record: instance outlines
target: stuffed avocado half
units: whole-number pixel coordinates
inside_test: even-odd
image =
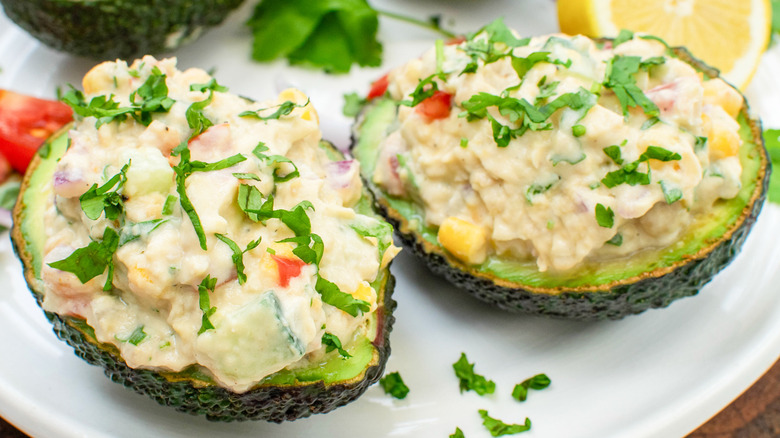
[[[260,419],[278,422],[329,411],[356,398],[381,376],[389,351],[388,336],[393,324],[393,278],[387,267],[398,250],[392,243],[392,227],[372,210],[373,200],[360,181],[357,161],[345,159],[333,146],[321,141],[317,113],[302,92],[286,89],[275,101],[255,102],[230,94],[202,69],[176,70],[175,61],[145,57],[129,66],[121,61],[99,64],[84,77],[84,93],[73,89],[63,96],[77,115],[74,125],[50,139],[27,173],[14,214],[13,240],[30,288],[57,332],[86,361],[104,367],[109,378],[176,409],[218,420]]]
[[[439,43],[419,58],[397,68],[373,84],[368,100],[354,127],[352,153],[361,163],[362,175],[405,245],[426,261],[431,269],[479,298],[507,310],[578,319],[616,319],[655,307],[664,307],[680,297],[693,295],[736,256],[763,204],[770,170],[758,120],[751,118],[742,94],[720,79],[717,73],[680,48],[671,48],[657,38],[623,33],[619,39],[598,41],[562,35],[519,38],[499,20],[461,42]]]

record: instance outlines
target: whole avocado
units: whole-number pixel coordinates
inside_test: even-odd
[[[7,16],[18,25],[43,43],[55,49],[99,60],[125,59],[169,51],[196,39],[208,28],[219,24],[244,0],[197,0],[193,1],[125,0],[88,0],[84,1],[54,0],[0,0]]]

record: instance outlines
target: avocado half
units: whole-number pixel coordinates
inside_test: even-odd
[[[147,54],[156,54],[172,50],[197,38],[206,29],[222,22],[228,14],[239,6],[244,0],[196,0],[192,1],[176,0],[165,1],[135,0],[66,1],[62,0],[0,0],[7,16],[18,25],[43,43],[55,49],[100,60],[131,59]]]
[[[325,360],[313,367],[280,371],[267,377],[249,391],[239,394],[218,386],[203,369],[194,365],[180,372],[170,372],[151,369],[133,369],[126,364],[115,345],[97,342],[93,329],[83,319],[44,311],[57,336],[73,347],[77,356],[94,365],[101,366],[111,380],[179,411],[206,416],[208,420],[221,421],[263,420],[279,423],[330,411],[354,400],[381,377],[390,351],[389,336],[395,319],[393,313],[397,303],[391,298],[395,281],[388,267],[379,272],[378,307],[368,323],[367,336],[354,341],[346,350],[353,356],[344,360],[334,351],[325,356]],[[68,146],[68,125],[45,142],[39,155],[35,156],[23,180],[20,194],[13,212],[14,225],[11,235],[15,250],[22,262],[25,278],[32,293],[40,306],[43,299],[43,287],[41,278],[42,250],[45,240],[43,214],[47,198],[53,196],[51,185],[56,165]],[[363,197],[354,208],[360,213],[378,217],[372,207],[374,202],[371,193],[364,188]],[[322,142],[331,159],[339,159],[344,156],[330,144]]]
[[[361,163],[361,170],[365,185],[375,194],[378,208],[395,229],[404,246],[423,260],[432,271],[481,300],[508,311],[536,314],[558,318],[586,320],[618,319],[653,308],[667,307],[673,300],[694,295],[720,271],[731,262],[740,250],[765,201],[772,166],[763,142],[761,122],[751,117],[745,99],[738,120],[743,144],[738,154],[742,167],[742,188],[734,199],[718,201],[706,215],[700,215],[675,244],[665,248],[645,250],[630,257],[599,263],[585,263],[563,274],[540,272],[532,260],[519,261],[491,255],[483,264],[474,266],[465,264],[446,251],[437,240],[437,228],[425,225],[423,208],[412,201],[390,195],[371,182],[380,144],[397,122],[398,102],[384,97],[372,100],[359,115],[353,129],[352,153]],[[688,63],[709,78],[718,78],[718,71],[695,58],[684,48],[670,48],[671,54]]]

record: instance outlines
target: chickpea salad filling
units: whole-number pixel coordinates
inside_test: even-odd
[[[62,97],[73,108],[77,119],[68,134],[68,149],[58,163],[46,194],[44,262],[42,268],[44,310],[85,319],[99,342],[115,345],[128,366],[176,372],[196,365],[223,387],[240,394],[280,370],[302,368],[331,356],[349,357],[350,346],[357,340],[377,336],[370,317],[378,307],[377,294],[388,265],[399,250],[392,243],[392,227],[368,211],[357,161],[334,156],[322,141],[317,112],[303,93],[293,89],[283,91],[274,101],[256,102],[231,94],[205,71],[198,69],[177,70],[175,58],[160,60],[147,56],[129,65],[122,61],[102,63],[91,70],[83,79],[83,92],[71,88]]]
[[[392,198],[408,200],[421,208],[421,225],[436,230],[435,242],[467,265],[480,265],[491,257],[533,261],[541,272],[564,273],[585,263],[618,259],[646,249],[662,248],[674,243],[693,221],[720,200],[736,197],[741,187],[739,116],[744,101],[739,92],[719,78],[708,78],[679,58],[658,38],[625,32],[613,40],[600,42],[581,36],[552,35],[521,39],[499,19],[462,41],[443,42],[374,83],[368,100],[390,98],[398,104],[397,119],[381,140],[371,181]]]

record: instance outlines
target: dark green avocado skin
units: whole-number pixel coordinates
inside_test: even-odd
[[[407,219],[391,207],[385,199],[388,195],[370,181],[370,175],[362,174],[364,184],[373,193],[377,209],[393,226],[405,249],[410,250],[432,271],[478,299],[510,312],[532,314],[561,319],[582,320],[616,320],[654,308],[665,308],[677,299],[695,295],[736,257],[756,220],[766,199],[771,171],[771,163],[763,143],[761,122],[755,119],[750,119],[746,105],[743,110],[765,166],[759,173],[757,184],[753,197],[732,231],[704,250],[676,263],[673,269],[660,275],[649,275],[618,284],[603,284],[585,291],[574,288],[561,288],[542,293],[529,290],[519,283],[513,283],[508,286],[499,284],[489,275],[466,271],[463,266],[445,257],[443,250],[431,251],[429,243],[424,244],[425,239],[407,225]],[[671,48],[675,55],[692,65],[709,77],[718,77],[719,72],[695,58],[684,48]],[[358,117],[352,133],[352,150],[358,146],[362,126],[372,106],[370,102]]]
[[[55,49],[100,60],[129,59],[147,54],[156,54],[169,51],[184,43],[197,37],[203,29],[221,23],[230,12],[241,4],[244,0],[77,0],[0,0],[8,17],[25,30],[45,44]],[[174,43],[167,45],[168,35],[178,33]]]
[[[431,271],[445,278],[478,299],[508,311],[528,313],[563,319],[588,320],[618,319],[650,309],[667,307],[672,301],[697,294],[701,288],[732,261],[739,251],[760,211],[766,196],[767,178],[763,184],[762,195],[753,206],[743,225],[733,233],[731,238],[720,242],[708,256],[691,261],[663,276],[643,279],[631,284],[615,286],[608,291],[596,292],[564,292],[557,295],[534,293],[521,288],[503,287],[488,279],[472,275],[453,266],[441,255],[427,252],[412,234],[400,232],[400,223],[395,219],[380,205],[387,219],[396,229],[396,234],[402,241],[404,248],[409,249],[420,259],[424,261]]]
[[[169,406],[181,412],[204,416],[211,421],[229,421],[262,420],[279,423],[330,411],[353,401],[383,375],[386,359],[390,353],[389,336],[395,319],[392,314],[397,304],[391,297],[395,281],[393,276],[389,275],[384,293],[384,305],[379,314],[381,331],[374,344],[380,356],[378,364],[367,368],[365,377],[355,382],[326,385],[321,381],[300,383],[293,386],[258,386],[245,393],[238,394],[214,385],[198,387],[188,380],[170,381],[160,374],[149,370],[131,368],[83,334],[69,319],[50,312],[45,312],[58,337],[73,347],[76,355],[91,364],[103,368],[108,378],[136,392],[147,395],[162,405]]]

